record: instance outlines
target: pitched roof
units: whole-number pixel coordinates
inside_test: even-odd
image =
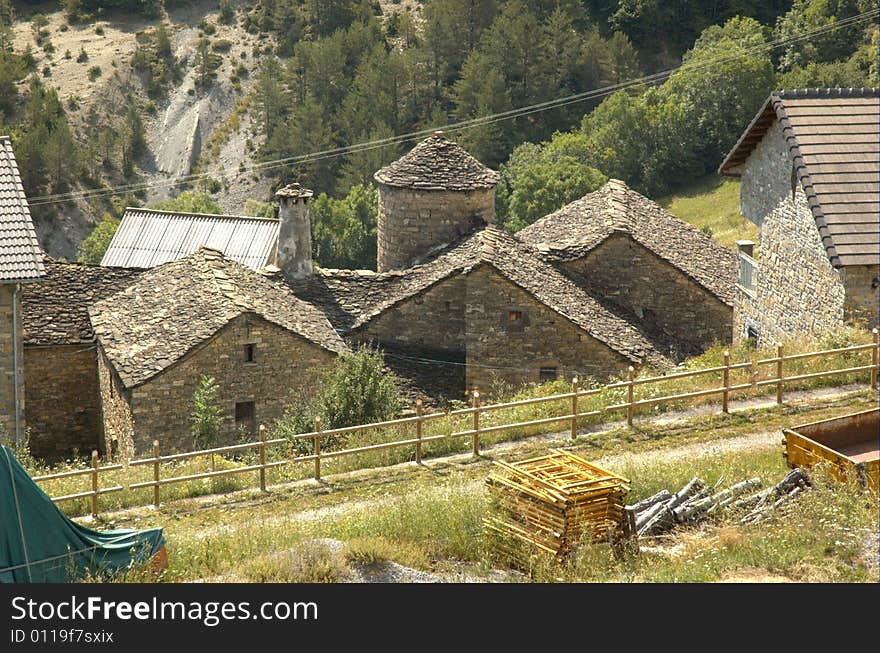
[[[494,188],[500,180],[499,174],[485,166],[453,141],[447,139],[441,131],[436,133],[419,143],[409,152],[394,162],[376,172],[373,178],[378,182],[390,186],[420,190],[455,191],[465,191]]]
[[[52,345],[89,344],[94,342],[94,334],[89,318],[89,305],[108,297],[131,284],[144,271],[130,268],[117,268],[58,262],[46,257],[44,262],[46,275],[37,282],[23,286],[22,295],[22,325],[25,345]]]
[[[135,282],[120,292],[89,307],[91,322],[102,348],[127,387],[139,385],[172,365],[199,344],[207,340],[233,319],[245,313],[253,313],[332,352],[341,353],[346,347],[323,313],[310,304],[296,297],[284,283],[251,270],[213,250],[202,248],[190,256],[143,272]]]
[[[736,295],[736,254],[693,226],[673,216],[656,203],[629,188],[621,181],[612,179],[597,190],[569,204],[519,231],[517,237],[544,252],[553,260],[570,260],[584,256],[613,234],[625,234],[693,279],[725,303],[732,306]]]
[[[221,252],[227,257],[253,269],[260,269],[272,262],[279,232],[280,220],[245,216],[218,215],[174,212],[139,208],[127,208],[118,228],[101,262],[102,265],[126,267],[149,268],[185,257],[204,246]]]
[[[488,226],[469,235],[428,262],[405,270],[378,274],[360,271],[324,270],[310,280],[290,282],[298,294],[318,303],[337,325],[347,330],[357,330],[396,305],[457,274],[466,274],[483,265],[487,265],[552,310],[566,318],[587,333],[634,362],[648,361],[658,364],[668,363],[645,334],[610,310],[550,265],[540,260],[537,252],[507,233],[493,226]]]
[[[44,276],[44,269],[42,260],[43,254],[37,239],[10,138],[6,136],[0,136],[0,283],[28,281]]]
[[[719,173],[739,176],[740,168],[774,122],[779,121],[795,166],[797,177],[805,193],[828,256],[835,267],[876,264],[880,258],[880,88],[825,88],[802,90],[783,90],[772,93],[719,168]]]

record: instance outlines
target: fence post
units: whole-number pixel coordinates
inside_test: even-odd
[[[315,456],[314,463],[314,477],[316,481],[320,482],[321,478],[321,464],[320,466],[322,421],[321,416],[316,416],[314,423],[316,433],[314,437],[314,443],[313,452]]]
[[[473,405],[474,409],[473,416],[473,428],[474,432],[473,437],[473,443],[472,452],[474,457],[479,457],[479,441],[480,419],[480,395],[478,390],[474,390],[472,395],[473,399]]]
[[[93,450],[91,455],[92,471],[91,478],[92,476],[91,513],[93,517],[97,517],[98,507],[98,454],[97,450]]]
[[[422,399],[417,399],[415,407],[417,419],[416,424],[416,432],[417,440],[415,452],[415,458],[416,464],[421,464],[421,458],[422,450],[421,452],[423,432],[423,424],[422,420],[423,408]]]
[[[571,439],[575,441],[577,434],[577,426],[578,404],[578,395],[577,395],[579,386],[577,377],[574,377],[572,381],[572,409],[571,432]]]
[[[627,408],[627,425],[632,427],[634,411],[633,405],[634,399],[634,388],[635,370],[633,366],[629,366],[628,371],[628,376],[629,384],[627,390],[627,399],[628,403]]]
[[[722,409],[723,413],[729,413],[729,408],[728,402],[729,398],[729,386],[730,356],[729,351],[724,351],[723,354],[724,365],[723,376],[723,380]]]
[[[877,328],[872,329],[874,346],[871,351],[872,351],[871,384],[872,389],[878,389],[878,356],[880,356],[880,333]]]
[[[154,508],[158,508],[160,504],[160,488],[159,484],[160,476],[160,452],[158,440],[153,440],[153,479],[154,483],[153,488],[153,502]]]
[[[777,345],[777,377],[778,381],[776,385],[776,403],[780,406],[783,402],[783,349],[782,345]]]
[[[259,450],[260,472],[260,488],[262,492],[266,492],[266,484],[265,467],[266,463],[265,456],[265,450],[266,428],[264,424],[260,424],[259,429]]]

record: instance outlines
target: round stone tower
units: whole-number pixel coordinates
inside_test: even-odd
[[[398,160],[375,173],[374,178],[378,183],[379,194],[378,241],[377,268],[379,272],[404,269],[418,263],[438,247],[457,240],[477,227],[494,222],[495,188],[500,178],[498,173],[486,167],[454,142],[447,139],[442,132],[436,132]]]

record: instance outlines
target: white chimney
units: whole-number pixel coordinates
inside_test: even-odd
[[[277,247],[277,265],[288,278],[300,278],[313,274],[311,232],[309,213],[309,202],[314,192],[304,188],[298,183],[292,183],[278,190],[275,194],[279,201],[279,214],[280,226]]]

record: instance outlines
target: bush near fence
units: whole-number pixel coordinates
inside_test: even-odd
[[[633,368],[613,382],[601,386],[574,380],[564,391],[542,396],[515,396],[509,401],[485,405],[479,392],[474,392],[469,406],[450,411],[425,413],[419,402],[409,416],[384,422],[324,430],[319,417],[312,432],[279,439],[262,425],[258,441],[193,452],[163,455],[156,442],[151,457],[102,465],[94,451],[88,469],[72,464],[62,469],[30,470],[39,484],[71,514],[97,514],[99,507],[106,510],[237,490],[271,485],[358,469],[384,466],[467,451],[479,456],[481,446],[566,430],[575,438],[578,429],[617,418],[632,424],[635,418],[717,402],[721,412],[727,412],[731,400],[775,394],[777,403],[782,404],[785,392],[868,381],[876,390],[878,366],[878,335],[874,333],[851,338],[870,341],[810,352],[808,340],[777,347],[772,356],[743,346],[733,352],[741,359],[735,362],[729,350],[716,347],[683,368],[660,376],[638,377]],[[327,441],[338,442],[341,449],[327,450]],[[562,381],[548,387],[562,390]]]

